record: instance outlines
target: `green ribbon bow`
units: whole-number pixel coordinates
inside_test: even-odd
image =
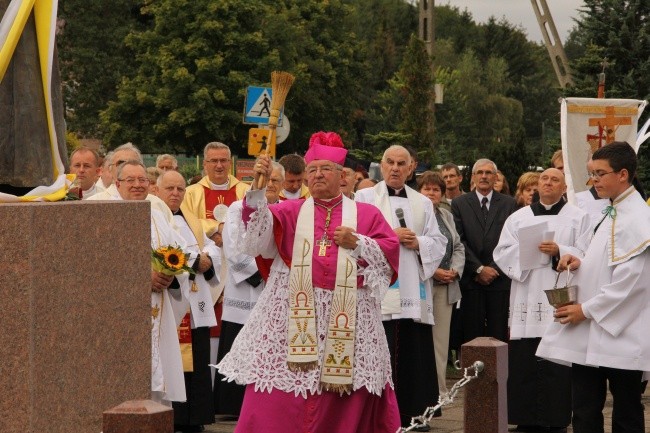
[[[611,205],[608,205],[602,212],[605,216],[609,216],[610,218],[615,219],[617,215],[617,212],[615,207]]]

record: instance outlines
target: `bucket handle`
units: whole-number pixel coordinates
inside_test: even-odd
[[[567,288],[570,284],[570,280],[571,282],[572,275],[570,271],[570,267],[567,267],[566,272],[567,273],[566,284]],[[553,289],[557,289],[557,286],[559,278],[562,273],[563,272],[558,272],[557,275]]]

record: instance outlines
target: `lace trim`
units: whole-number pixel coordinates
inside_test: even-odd
[[[229,381],[234,381],[239,384],[255,384],[256,391],[270,391],[277,389],[305,397],[309,394],[321,394],[319,369],[302,372],[293,372],[288,369],[286,361],[288,313],[289,308],[288,295],[288,272],[273,272],[247,322],[239,334],[231,349],[218,366],[220,372]],[[353,382],[353,391],[364,387],[371,393],[380,396],[386,384],[393,386],[391,376],[390,357],[380,314],[379,301],[369,289],[359,289],[357,308],[357,328],[355,346],[355,364]],[[324,346],[333,291],[315,288],[314,292],[317,318],[319,365],[323,364]],[[378,270],[366,275],[376,275],[381,278]],[[378,287],[377,282],[373,286]]]
[[[266,233],[271,229],[273,221],[272,214],[268,208],[268,203],[265,201],[259,201],[257,204],[257,210],[251,214],[250,218],[247,224],[240,220],[237,223],[237,244],[238,252],[248,255],[255,258],[266,245],[264,243],[270,234]]]
[[[224,298],[223,305],[224,303],[224,307],[230,307],[242,310],[250,311],[255,306],[256,302],[247,301],[243,300],[227,298]]]
[[[392,269],[388,263],[383,252],[376,241],[364,235],[358,234],[357,235],[362,246],[362,256],[367,264],[366,266],[359,266],[358,271],[358,275],[364,276],[364,285],[370,289],[372,296],[376,298],[380,303],[388,290],[392,273]]]

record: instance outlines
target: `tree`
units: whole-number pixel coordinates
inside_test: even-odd
[[[409,143],[403,143],[410,145],[418,151],[425,150],[433,150],[432,134],[433,130],[433,119],[432,102],[434,94],[433,89],[433,76],[431,68],[431,61],[424,44],[417,36],[412,35],[400,69],[397,73],[393,84],[398,90],[401,97],[401,106],[398,125],[399,130],[411,136]]]
[[[136,0],[96,0],[92,1],[68,0],[60,0],[58,10],[61,28],[57,38],[61,74],[64,90],[67,128],[84,137],[96,136],[98,132],[99,113],[116,94],[116,88],[122,77],[130,74],[133,70],[132,53],[124,43],[124,39],[129,32],[147,24],[138,20],[140,2]]]
[[[138,143],[146,150],[158,150],[198,153],[207,142],[219,139],[231,145],[234,153],[245,155],[244,144],[247,140],[247,128],[241,124],[245,90],[248,85],[268,85],[271,70],[288,70],[297,76],[285,105],[285,114],[292,119],[291,135],[279,152],[304,151],[310,134],[320,129],[338,130],[346,137],[352,128],[352,113],[359,108],[354,102],[360,95],[367,72],[365,62],[366,48],[346,26],[341,26],[353,13],[352,7],[339,0],[326,2],[312,1],[225,0],[217,2],[206,0],[161,0],[148,5],[143,11],[152,17],[154,24],[150,30],[131,33],[127,39],[127,45],[133,49],[138,69],[134,76],[125,78],[120,85],[116,100],[112,101],[102,115],[107,140],[112,144],[130,140]]]

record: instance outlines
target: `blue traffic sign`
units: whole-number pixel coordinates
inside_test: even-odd
[[[249,86],[247,90],[244,110],[243,123],[246,124],[266,125],[269,123],[272,95],[272,89],[268,87],[263,87]],[[278,124],[282,124],[280,120]],[[282,116],[281,112],[280,119]]]

